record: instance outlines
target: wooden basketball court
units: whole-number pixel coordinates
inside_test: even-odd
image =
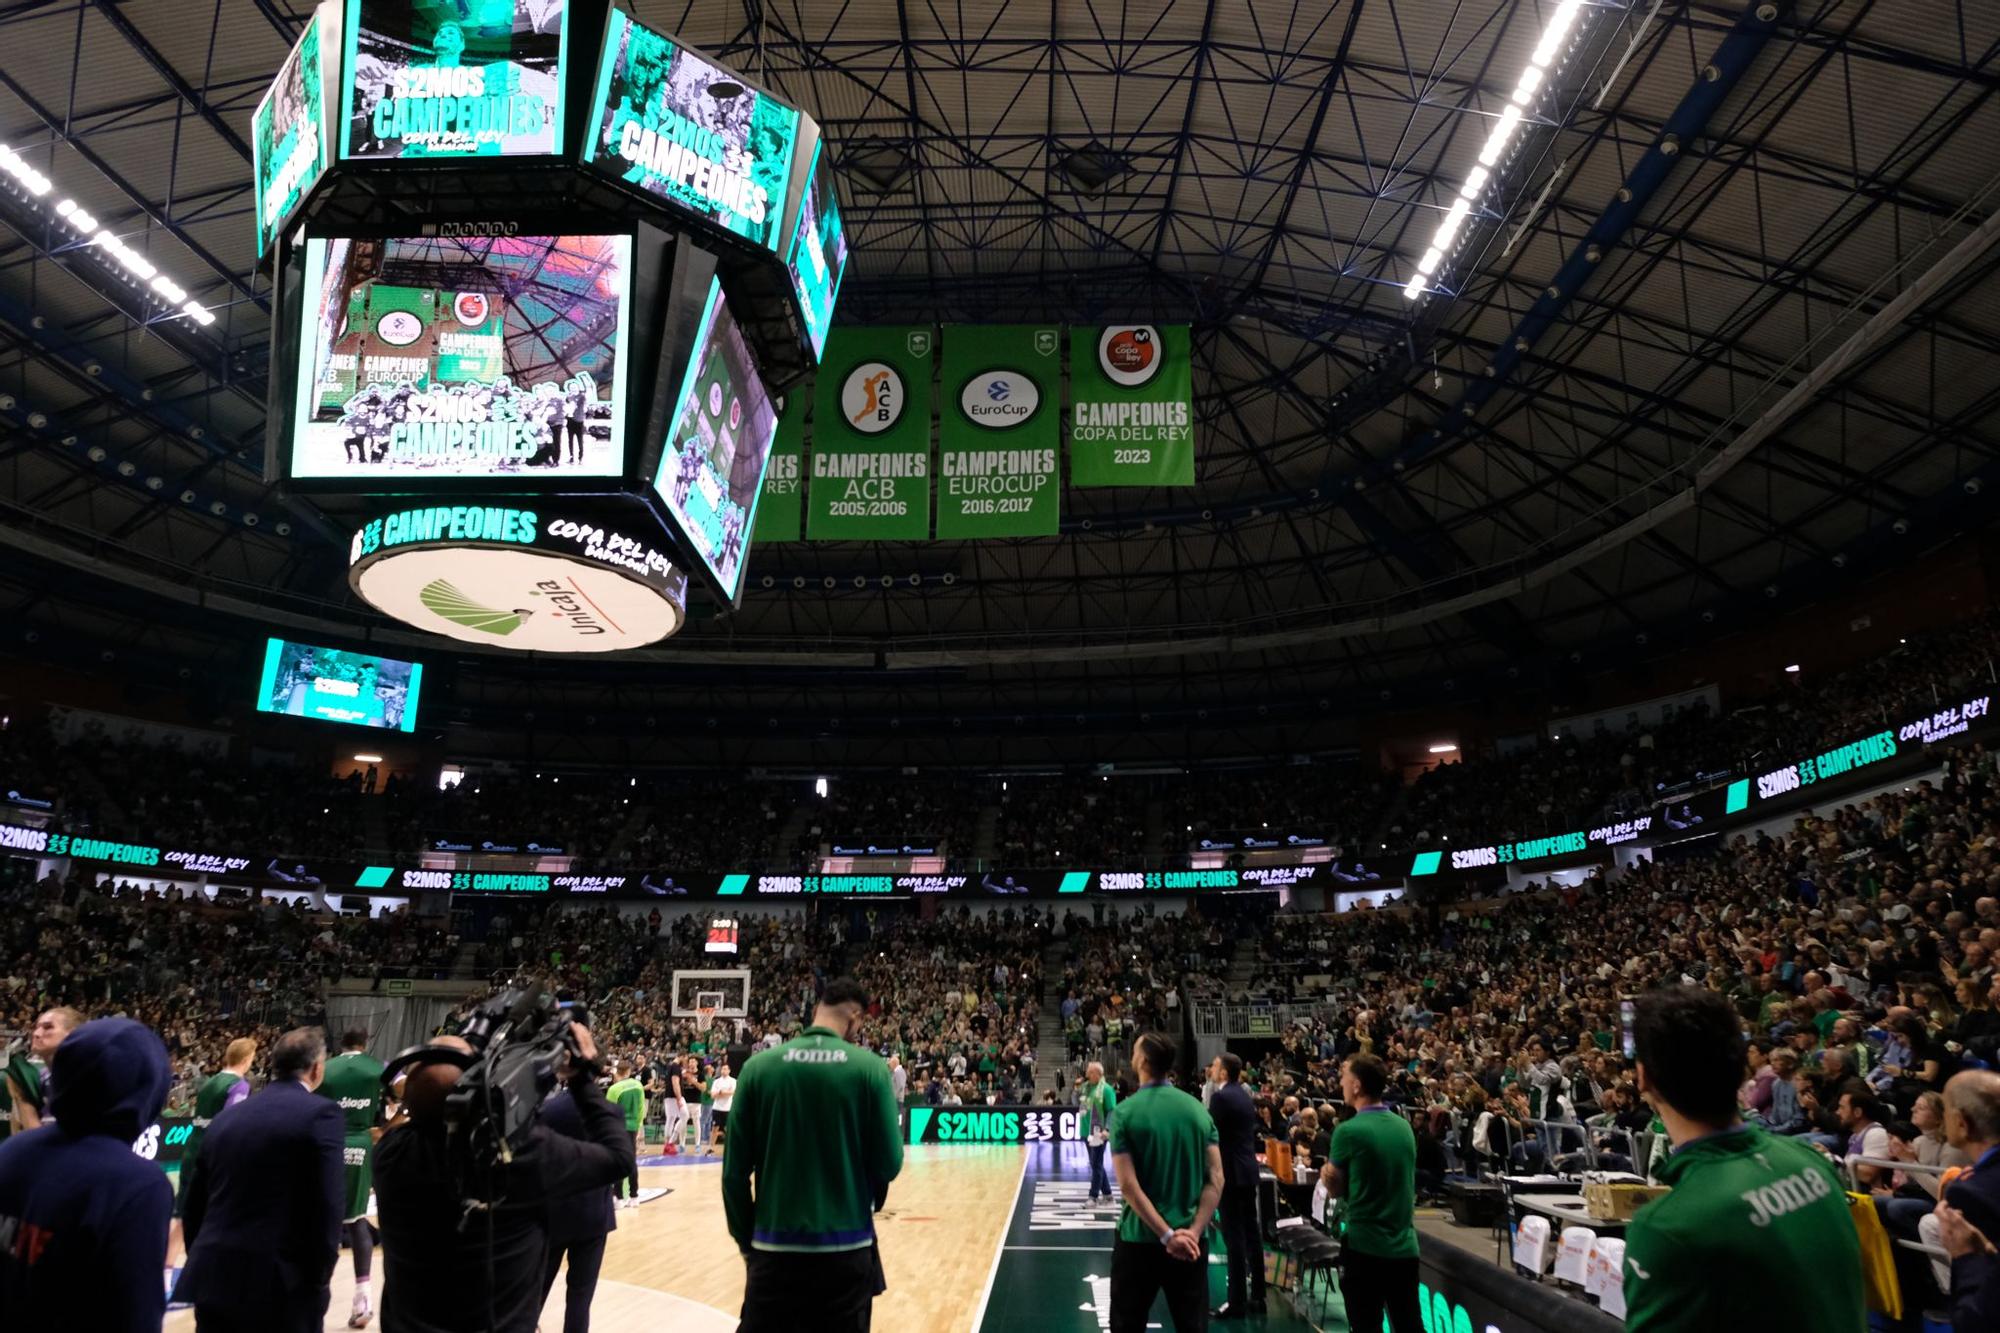
[[[1087,1204],[1085,1153],[1079,1144],[911,1147],[878,1225],[888,1289],[874,1304],[874,1327],[892,1333],[1094,1333],[1108,1326],[1109,1258],[1117,1207]],[[617,1216],[593,1309],[593,1333],[651,1333],[670,1326],[678,1333],[727,1333],[735,1328],[743,1292],[744,1266],[725,1228],[718,1159],[672,1159],[673,1164],[641,1167],[642,1188],[667,1192]],[[345,1330],[353,1285],[351,1259],[343,1252],[324,1328]],[[544,1333],[561,1333],[561,1278],[540,1324]],[[1232,1327],[1303,1330],[1312,1325],[1276,1315]],[[165,1333],[194,1333],[191,1311],[170,1313]],[[1210,1267],[1214,1304],[1224,1300],[1224,1271],[1219,1256]],[[1165,1325],[1163,1302],[1153,1318]]]

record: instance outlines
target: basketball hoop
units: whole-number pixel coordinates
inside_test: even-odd
[[[696,1024],[697,1030],[705,1033],[710,1030],[716,1011],[716,1006],[705,1005],[697,1007],[696,1014]]]

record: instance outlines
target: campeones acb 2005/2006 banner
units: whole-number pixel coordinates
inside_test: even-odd
[[[611,16],[583,157],[594,168],[669,201],[734,234],[777,251],[799,127],[799,113],[686,48],[614,11]]]
[[[344,29],[347,81],[342,94],[341,157],[350,160],[438,157],[549,155],[561,151],[566,8],[564,0],[348,0]]]
[[[594,235],[309,240],[306,250],[302,337],[290,467],[293,478],[383,481],[509,477],[613,477],[624,468],[625,344],[629,319],[631,238]]]

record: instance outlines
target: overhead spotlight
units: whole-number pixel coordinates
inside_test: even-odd
[[[105,461],[108,453],[100,446],[91,446],[86,455],[92,463],[101,463]]]
[[[136,474],[137,466],[129,460],[119,462],[116,469],[120,476],[129,478]]]
[[[37,430],[47,427],[48,421],[46,414],[36,411],[29,414],[27,418],[28,425]]]
[[[1766,584],[1763,590],[1765,596],[1769,599],[1775,599],[1779,593],[1778,587],[1774,584]]]
[[[1983,488],[1983,483],[1979,477],[1969,477],[1962,483],[1963,491],[1970,496],[1978,496]]]
[[[274,525],[274,532],[278,535],[282,537],[291,535],[291,525],[287,522],[281,521]]]
[[[1678,136],[1671,134],[1663,136],[1659,146],[1662,154],[1670,157],[1675,156],[1680,152],[1681,145]]]
[[[1908,521],[1902,518],[1898,518],[1892,524],[1892,532],[1898,536],[1903,536],[1907,535],[1910,529]]]
[[[150,475],[146,479],[144,484],[148,489],[156,492],[162,489],[164,485],[163,478],[157,475]]]
[[[952,586],[956,581],[955,573],[947,571],[941,577],[941,582],[947,586]]]
[[[1843,552],[1837,552],[1831,558],[1832,562],[1836,568],[1845,568],[1848,563],[1848,556]]]
[[[1699,615],[1699,619],[1706,624],[1710,624],[1714,622],[1715,618],[1715,613],[1710,609],[1704,609]]]
[[[774,586],[775,580],[772,575],[766,574],[760,578],[760,586],[766,590],[770,589]]]
[[[73,447],[79,443],[79,437],[74,434],[67,434],[61,438],[60,443],[67,447]]]
[[[218,517],[223,516],[227,511],[227,506],[225,502],[220,500],[216,500],[211,502],[208,507],[211,514]]]
[[[180,502],[184,504],[192,504],[197,498],[196,493],[190,489],[184,489],[179,496]]]
[[[794,590],[803,590],[806,585],[806,580],[803,575],[793,577],[792,586]]]
[[[253,512],[246,512],[242,517],[242,521],[245,526],[252,527],[258,526],[261,521],[260,516]]]

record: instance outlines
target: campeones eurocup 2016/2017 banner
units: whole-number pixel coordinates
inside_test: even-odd
[[[1069,439],[1072,484],[1079,487],[1142,486],[1192,486],[1195,482],[1189,330],[1186,325],[1125,325],[1071,329],[1071,389],[1073,402]]]
[[[740,592],[744,559],[777,424],[777,415],[752,352],[723,295],[719,281],[712,279],[694,351],[681,387],[679,405],[654,484],[693,551],[702,559],[731,600]]]
[[[565,0],[347,0],[344,28],[345,78],[342,100],[341,156],[344,160],[551,155],[561,152],[566,20]]]
[[[1060,329],[1054,326],[952,327],[944,331],[936,536],[941,539],[1056,535],[1060,518]]]
[[[807,534],[809,540],[924,540],[930,533],[930,450],[934,330],[927,326],[834,329],[814,389],[814,443],[809,474]]]
[[[619,10],[611,14],[583,158],[598,170],[669,201],[723,229],[776,251],[779,247],[800,113],[765,93],[744,86],[737,77],[662,34],[635,23]],[[742,90],[720,98],[710,90],[728,85]]]
[[[291,456],[293,478],[367,481],[549,476],[614,478],[624,471],[625,364],[621,354],[629,320],[631,240],[623,236],[311,239],[306,246],[302,335]]]
[[[318,14],[308,20],[300,39],[279,71],[277,78],[255,110],[252,120],[253,181],[257,252],[261,259],[281,226],[330,166],[330,149],[326,127],[324,27]]]

